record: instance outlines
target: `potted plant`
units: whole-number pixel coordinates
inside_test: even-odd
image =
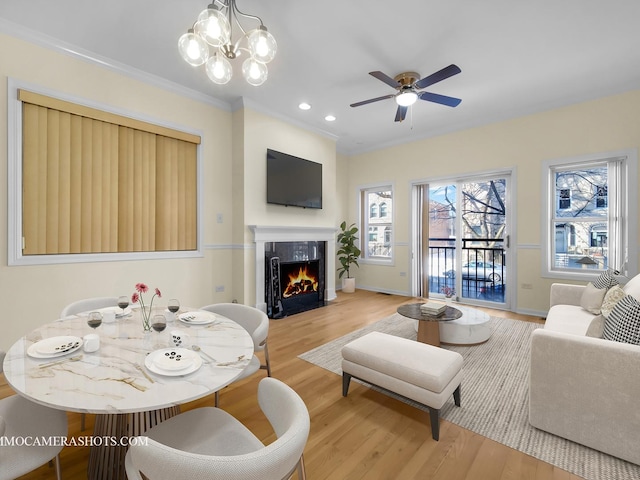
[[[353,293],[355,290],[355,278],[350,276],[350,270],[353,265],[358,266],[358,258],[362,252],[356,245],[358,228],[353,224],[347,227],[346,221],[343,221],[340,226],[340,232],[338,233],[337,240],[340,245],[337,255],[341,266],[338,268],[339,278],[342,278],[342,291],[346,293]],[[346,278],[342,277],[346,274]]]

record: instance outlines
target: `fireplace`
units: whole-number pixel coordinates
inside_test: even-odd
[[[335,286],[336,252],[336,228],[332,227],[275,226],[252,225],[248,227],[253,231],[255,246],[255,306],[261,310],[267,312],[267,301],[276,290],[272,283],[280,277],[272,276],[270,272],[275,271],[274,265],[281,261],[279,252],[275,253],[273,243],[305,243],[310,242],[324,246],[324,262],[318,264],[319,274],[323,281],[318,283],[318,292],[323,303],[336,298]],[[296,252],[297,257],[287,259],[283,255],[282,262],[319,260],[314,257],[301,257],[300,255],[308,254],[309,248],[308,243],[306,247]],[[271,300],[271,310],[279,299],[275,303]]]
[[[325,285],[325,242],[309,241],[301,242],[269,242],[265,244],[265,297],[267,314],[271,318],[279,318],[320,307],[325,305],[324,295]]]

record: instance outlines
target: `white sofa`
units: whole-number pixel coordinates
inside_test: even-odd
[[[636,464],[640,464],[640,346],[606,340],[602,338],[601,329],[595,328],[602,318],[589,312],[580,307],[584,286],[561,284],[553,284],[551,288],[551,306],[544,327],[533,331],[531,343],[529,405],[529,421],[532,426]],[[640,274],[623,286],[626,294],[640,300]]]

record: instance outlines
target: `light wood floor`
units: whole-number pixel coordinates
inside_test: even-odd
[[[341,396],[341,377],[297,358],[299,354],[394,313],[398,305],[417,300],[359,290],[354,294],[338,294],[338,298],[326,307],[270,322],[269,348],[274,376],[294,388],[305,401],[311,415],[311,431],[305,451],[306,470],[309,480],[375,479],[510,480],[530,479],[579,480],[576,476],[445,421],[441,421],[440,442],[432,440],[428,414],[353,382],[347,399]],[[260,438],[267,443],[275,439],[270,427],[256,403],[257,382],[266,374],[262,371],[221,391],[221,406],[242,421]],[[64,480],[86,479],[88,448],[68,447],[63,450],[61,463]],[[90,435],[94,419],[89,415],[87,430],[80,432],[79,414],[69,414],[69,436]],[[21,479],[55,479],[54,470],[46,465]],[[486,310],[493,315],[538,322],[542,319],[494,310]],[[203,406],[213,406],[213,400],[211,396],[183,406],[183,410]],[[0,398],[13,393],[0,376]]]

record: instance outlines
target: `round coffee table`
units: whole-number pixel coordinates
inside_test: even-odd
[[[401,305],[396,312],[405,317],[418,320],[417,341],[440,347],[440,322],[446,322],[455,320],[462,317],[462,312],[456,308],[447,305],[446,309],[441,315],[435,316],[423,313],[419,307],[425,302],[419,303]]]

